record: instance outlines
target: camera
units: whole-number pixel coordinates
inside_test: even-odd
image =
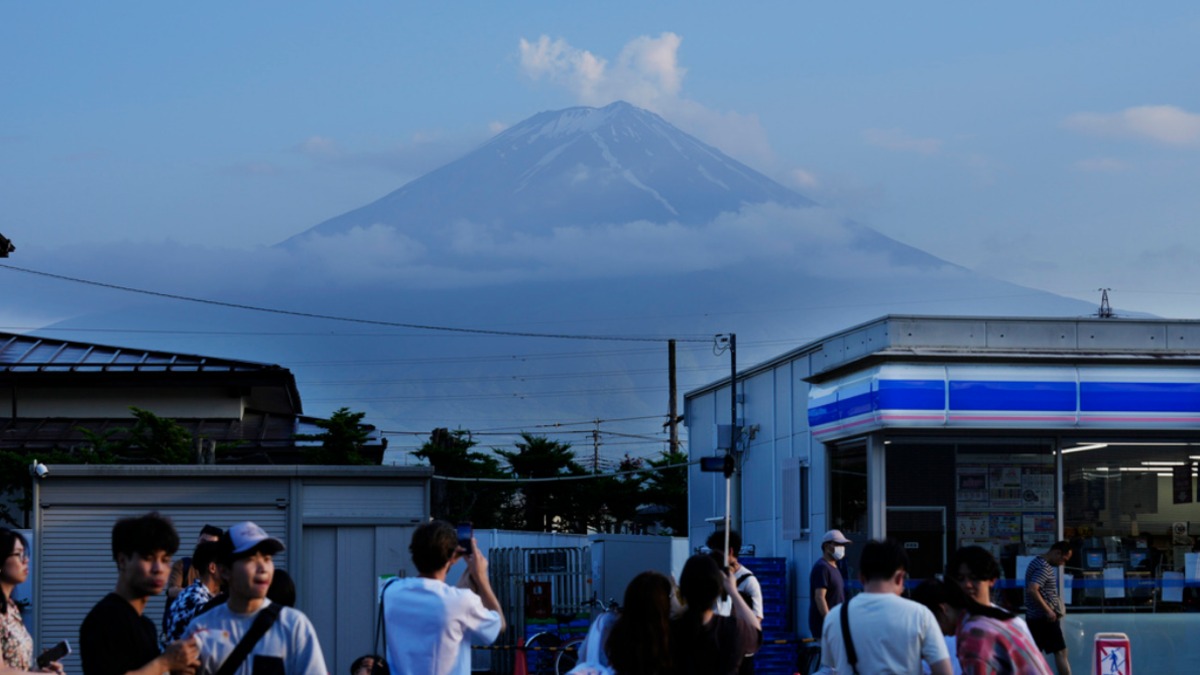
[[[29,470],[31,475],[41,479],[49,475],[50,471],[48,467],[44,464],[35,459],[34,459],[30,465]]]

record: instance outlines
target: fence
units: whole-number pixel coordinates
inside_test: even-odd
[[[589,548],[580,547],[558,547],[530,548],[493,548],[489,553],[489,575],[498,600],[510,625],[492,650],[474,650],[473,670],[488,670],[499,675],[509,675],[512,671],[512,649],[520,638],[526,638],[533,632],[549,630],[559,634],[578,632],[582,616],[582,631],[586,633],[588,612],[585,603],[592,597]]]

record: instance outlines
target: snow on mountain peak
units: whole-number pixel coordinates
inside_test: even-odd
[[[620,100],[601,108],[579,107],[539,113],[505,130],[469,154],[419,178],[368,205],[321,223],[310,231],[327,235],[375,225],[388,226],[420,241],[466,222],[504,231],[532,233],[565,226],[591,227],[640,221],[694,225],[710,222],[723,213],[737,212],[746,204],[776,203],[787,206],[811,206],[804,197],[671,125],[660,116]]]

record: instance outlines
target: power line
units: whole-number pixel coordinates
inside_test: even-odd
[[[437,378],[422,377],[379,380],[298,380],[298,384],[330,386],[361,386],[473,382],[502,382],[540,380],[616,377],[643,374],[662,373],[662,368],[615,370],[605,371],[582,371],[533,374],[491,375],[483,376],[468,376]],[[677,368],[677,372],[694,372],[719,370],[727,372],[729,367],[722,365],[688,368]]]
[[[136,288],[84,279],[24,268],[0,263],[0,268],[75,283],[161,298],[250,311],[306,318],[419,330],[493,336],[600,341],[643,342],[665,343],[668,338],[637,336],[591,335],[556,333],[544,333],[441,326],[357,318],[263,307],[194,297]],[[677,342],[708,343],[712,338],[676,338]]]
[[[673,464],[657,467],[651,467],[601,474],[590,474],[574,476],[560,476],[541,478],[483,478],[451,477],[435,475],[431,478],[457,482],[522,484],[571,481],[616,477],[624,475],[644,473],[654,473],[671,469],[681,468],[699,464],[701,460],[697,459],[689,462]]]

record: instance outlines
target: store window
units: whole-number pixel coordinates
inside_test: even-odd
[[[867,455],[865,441],[832,447],[830,451],[829,458],[830,483],[829,488],[829,527],[841,530],[845,536],[855,541],[865,541],[868,533],[868,509]]]
[[[1144,611],[1167,612],[1200,609],[1196,584],[1200,514],[1196,491],[1197,468],[1200,463],[1200,445],[1179,441],[1120,441],[1090,439],[1063,443],[1064,536],[1072,543],[1073,555],[1066,569],[1073,575],[1069,599],[1078,611]]]
[[[1002,577],[997,602],[1016,609],[1023,602],[1015,580],[1024,575],[1018,569],[1024,557],[1044,552],[1057,537],[1054,443],[1046,439],[921,439],[894,437],[886,440],[887,535],[903,543],[909,555],[912,579],[924,579],[943,572],[947,560],[957,547],[977,544],[991,551],[1001,563]]]

